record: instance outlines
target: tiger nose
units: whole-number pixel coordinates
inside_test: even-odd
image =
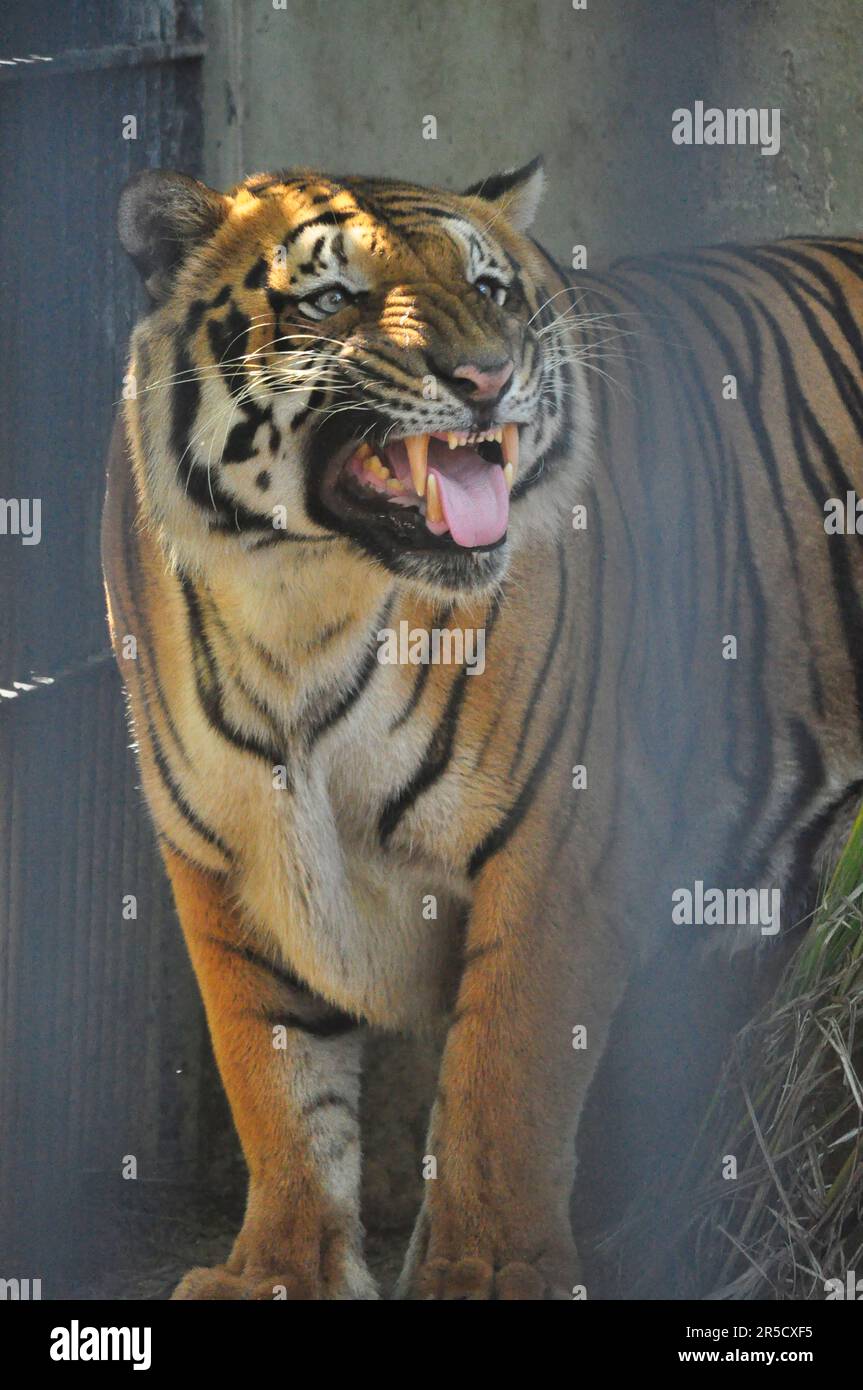
[[[508,360],[500,365],[484,369],[472,363],[463,364],[455,368],[452,373],[453,377],[463,379],[471,383],[473,387],[473,398],[482,400],[497,398],[511,377],[514,369],[513,360]]]

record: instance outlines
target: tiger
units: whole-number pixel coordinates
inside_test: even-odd
[[[143,279],[149,305],[132,333],[127,384],[109,452],[102,548],[110,630],[125,687],[141,777],[250,1179],[244,1221],[225,1263],[187,1272],[175,1299],[371,1300],[382,1296],[364,1255],[359,1107],[364,1040],[373,1035],[446,1030],[423,1160],[422,1197],[394,1297],[413,1300],[564,1300],[585,1295],[570,1211],[579,1118],[628,980],[650,954],[700,939],[702,924],[674,920],[682,889],[781,891],[783,939],[831,839],[863,791],[863,574],[858,530],[830,528],[828,511],[863,485],[863,241],[809,238],[634,256],[570,275],[529,234],[546,179],[540,159],[454,192],[382,177],[333,176],[303,167],[252,176],[223,194],[182,173],[148,169],[120,194],[118,234]],[[774,926],[746,920],[727,936],[769,950]]]

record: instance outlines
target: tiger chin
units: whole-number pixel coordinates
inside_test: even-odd
[[[790,884],[817,862],[826,830],[847,810],[863,770],[849,604],[858,602],[859,562],[843,559],[841,597],[811,498],[837,474],[800,443],[827,437],[845,479],[861,472],[845,405],[861,374],[842,334],[861,319],[857,243],[791,243],[624,264],[572,287],[527,231],[543,189],[537,162],[455,192],[290,168],[217,192],[179,173],[139,174],[120,196],[119,237],[141,274],[151,303],[133,333],[125,407],[114,428],[102,530],[110,631],[126,686],[142,779],[250,1176],[245,1222],[224,1265],[189,1272],[174,1297],[215,1299],[373,1299],[378,1293],[363,1259],[358,1108],[363,1041],[368,1030],[411,1031],[444,1019],[448,1028],[425,1152],[433,1161],[397,1296],[437,1300],[566,1299],[584,1289],[568,1216],[578,1118],[632,964],[662,940],[672,950],[671,893],[695,877]],[[465,660],[383,662],[380,643],[406,623],[409,631],[483,634],[484,667],[474,679]],[[730,369],[743,383],[741,408],[721,413],[721,386]],[[808,504],[813,529],[792,546],[786,517]],[[840,338],[841,375],[806,320]],[[719,640],[739,632],[744,661],[723,666]],[[784,382],[788,411],[767,417],[763,375],[774,402]],[[846,319],[823,308],[834,280],[841,285]],[[789,367],[772,336],[793,338],[799,358]]]

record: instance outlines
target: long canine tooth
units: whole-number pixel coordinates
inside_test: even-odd
[[[502,427],[502,449],[504,464],[512,466],[513,479],[517,476],[519,460],[518,425],[509,422]]]
[[[447,440],[449,449],[452,450],[458,446],[458,438],[455,432],[449,431],[447,434]]]
[[[405,444],[414,488],[417,494],[421,497],[425,496],[426,491],[429,438],[428,434],[409,436],[405,439]]]
[[[511,463],[508,463],[504,466],[503,471],[508,490],[511,492],[515,481],[515,472]]]
[[[445,518],[440,500],[437,481],[433,474],[428,477],[427,483],[426,506],[426,520],[436,523],[442,523]]]

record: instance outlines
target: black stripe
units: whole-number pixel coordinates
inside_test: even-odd
[[[476,877],[488,861],[503,848],[516,831],[531,807],[568,723],[574,695],[575,682],[568,679],[564,669],[562,686],[566,693],[560,704],[546,741],[517,796],[505,814],[474,850],[469,859],[467,869],[470,878]],[[600,658],[599,622],[593,627],[594,666],[591,679],[591,687],[595,686],[595,679],[598,675]],[[582,744],[586,739],[595,700],[591,688],[585,708],[589,712],[582,733]],[[604,560],[601,531],[597,533],[596,545],[597,560],[601,575]],[[594,590],[594,608],[601,600],[602,586],[601,577]],[[573,623],[573,636],[562,661],[568,662],[574,637],[575,625]],[[592,514],[598,527],[598,506],[594,506]]]
[[[240,751],[259,757],[271,767],[287,765],[287,760],[281,750],[238,728],[227,720],[223,707],[224,701],[222,676],[206,630],[199,597],[190,579],[184,575],[179,579],[186,606],[193,654],[193,664],[196,689],[201,706],[212,728]]]
[[[161,782],[177,814],[202,839],[222,853],[229,862],[233,861],[233,853],[224,841],[196,813],[176,779],[155,728],[146,691],[142,682],[141,689],[142,704],[141,717],[150,746],[152,759]]]
[[[175,778],[155,728],[143,672],[140,680],[141,716],[150,744],[153,761],[161,782],[180,818],[206,842],[221,852],[231,863],[234,856],[227,845],[195,812]],[[127,631],[131,632],[131,625],[116,587],[112,586],[112,599]],[[174,848],[168,836],[157,827],[157,832]],[[129,581],[128,554],[127,556],[126,577]],[[134,593],[130,588],[130,593],[134,602]]]
[[[812,880],[817,869],[816,856],[836,819],[848,803],[857,802],[863,795],[863,778],[857,778],[849,784],[798,833],[793,852],[793,862],[796,867],[791,883],[786,891],[792,901],[801,894],[808,880]]]
[[[813,300],[831,316],[859,364],[863,367],[863,335],[850,307],[842,285],[821,262],[790,246],[773,245],[743,250],[738,253],[774,277],[803,313],[803,304],[789,287],[793,284],[809,299]],[[776,259],[812,276],[828,293],[828,297],[819,292],[803,278],[788,271],[781,274],[774,265]],[[814,318],[809,318],[810,328],[818,324]],[[829,342],[824,337],[820,342]]]
[[[265,972],[281,986],[302,997],[297,1001],[301,1006],[318,1008],[320,1012],[309,1018],[294,1010],[283,1011],[271,1010],[265,1011],[264,1018],[270,1025],[300,1030],[322,1038],[338,1036],[363,1025],[362,1020],[331,1005],[314,991],[288,966],[279,964],[248,946],[235,943],[216,936],[210,936],[209,940],[221,949],[241,959],[246,963]]]
[[[330,210],[295,226],[282,239],[282,245],[287,249],[292,244],[308,229],[317,226],[338,226],[349,221],[357,215],[355,208],[347,210]]]
[[[741,564],[733,566],[734,585],[730,610],[731,631],[741,631],[741,624],[752,624],[752,654],[745,667],[750,692],[744,720],[727,719],[726,730],[729,748],[725,763],[732,769],[738,764],[737,778],[747,789],[746,812],[732,830],[742,845],[748,842],[768,797],[773,771],[772,705],[764,681],[766,654],[767,604],[750,539],[744,497],[744,487],[736,454],[732,454],[736,533]],[[732,341],[722,332],[702,300],[687,291],[679,281],[694,281],[698,287],[709,289],[734,311],[744,334],[752,361],[751,388],[743,391],[743,404],[765,466],[782,523],[786,546],[796,583],[798,602],[804,629],[808,623],[798,559],[796,530],[788,513],[770,431],[762,413],[763,345],[752,310],[762,307],[754,296],[744,297],[728,283],[706,273],[706,256],[695,257],[696,271],[686,271],[679,263],[658,259],[643,268],[688,308],[703,328],[719,344],[726,362],[741,382],[747,379]],[[684,799],[688,760],[686,749],[677,759],[676,794],[680,805]],[[754,753],[749,747],[742,762],[735,757],[739,733],[755,729]],[[695,709],[689,722],[688,749],[696,748],[700,734]],[[726,673],[730,701],[739,678],[730,665]],[[745,579],[748,602],[746,613],[740,616],[740,591]]]
[[[309,396],[306,406],[295,414],[290,421],[290,430],[295,433],[306,421],[313,412],[321,409],[326,397],[326,389],[318,385],[313,388]]]
[[[855,243],[856,249],[850,249],[847,245],[843,245],[833,242],[819,242],[814,239],[805,239],[808,244],[816,245],[826,253],[838,260],[851,273],[863,281],[863,243]]]
[[[151,746],[152,756],[161,780],[177,812],[199,836],[221,852],[229,861],[233,861],[233,854],[227,845],[209,826],[204,823],[193,809],[174,777],[152,723],[148,722],[147,731]]]
[[[431,671],[431,662],[420,665],[411,694],[404,708],[389,727],[391,733],[402,727],[407,722],[420,702]],[[449,602],[440,612],[437,621],[440,627],[447,627],[454,611],[455,604]]]
[[[565,560],[564,544],[561,540],[558,545],[559,577],[559,586],[555,615],[541,666],[535,676],[530,695],[524,707],[522,725],[509,770],[510,778],[514,775],[523,756],[528,736],[534,721],[534,710],[540,695],[545,686],[549,670],[559,643],[567,602],[567,578]]]
[[[830,313],[846,340],[859,365],[863,365],[863,336],[850,308],[847,298],[839,280],[818,260],[786,245],[780,244],[764,247],[761,256],[752,256],[756,263],[767,269],[765,261],[773,257],[786,261],[813,276],[829,293],[829,300],[815,291],[810,285],[796,277],[795,281],[804,293],[814,298]]]
[[[708,274],[702,269],[698,273],[686,271],[674,263],[656,267],[657,274],[695,282],[711,290],[735,312],[743,330],[752,362],[751,382],[742,393],[742,403],[761,456],[782,527],[784,542],[794,577],[798,608],[808,645],[812,644],[807,606],[804,600],[805,589],[799,563],[797,530],[788,512],[770,430],[762,412],[763,347],[753,313],[756,308],[773,328],[776,347],[783,359],[784,338],[765,306],[753,296],[745,299],[728,283]],[[747,377],[733,344],[721,330],[702,302],[691,295],[679,284],[668,286],[687,306],[718,344],[731,370],[740,382],[747,382]],[[745,538],[750,586],[755,585],[760,595],[760,581],[746,534]],[[743,491],[738,468],[734,483],[739,500]],[[765,611],[762,595],[760,599],[761,627],[763,632]],[[761,669],[765,651],[756,651],[755,656]],[[769,714],[769,703],[762,693],[761,708]],[[806,464],[805,451],[801,447],[799,459],[802,469]],[[745,512],[741,501],[736,514],[745,520]]]
[[[240,672],[244,664],[244,659],[235,642],[234,635],[228,628],[215,604],[210,600],[209,612],[230,655],[232,665],[227,677],[256,713],[259,719],[266,725],[273,740],[273,749],[280,744],[282,737],[281,723],[278,714],[272,710],[265,697],[261,696],[249,686]]]
[[[385,845],[400,821],[422,794],[431,788],[446,771],[452,755],[462,707],[466,695],[468,672],[467,665],[462,665],[452,684],[442,715],[432,734],[422,760],[414,775],[400,792],[386,803],[380,816],[378,830],[381,843]],[[499,603],[496,599],[486,622],[486,651],[499,611]]]
[[[808,457],[804,433],[815,442],[838,492],[850,489],[850,481],[845,474],[837,452],[812,411],[797,381],[788,344],[773,316],[762,306],[762,312],[770,325],[779,357],[784,380],[792,434],[798,462],[806,484],[822,515],[825,490]],[[833,591],[845,640],[846,650],[855,685],[858,726],[863,732],[863,609],[854,585],[854,575],[846,546],[832,543],[832,538],[823,531],[833,584]]]
[[[200,385],[196,367],[184,344],[176,346],[174,359],[175,373],[180,379],[173,386],[171,398],[171,415],[170,442],[179,464],[185,457],[190,444],[191,431],[195,420],[200,400]]]
[[[334,536],[308,536],[274,527],[272,535],[268,535],[258,539],[251,543],[248,549],[254,551],[265,549],[284,542],[296,543],[310,545],[330,544],[338,538]]]
[[[184,481],[178,474],[178,483],[186,497],[211,517],[211,529],[217,533],[246,534],[253,532],[263,532],[269,534],[275,530],[272,513],[256,513],[233,499],[220,483],[218,475],[205,465],[192,462],[186,465],[188,471]]]
[[[212,935],[208,938],[220,948],[254,966],[265,971],[282,985],[293,990],[316,997],[308,985],[288,966],[278,964],[249,946],[240,945]]]
[[[800,314],[809,331],[810,336],[820,354],[836,390],[856,428],[858,440],[863,440],[863,392],[810,307],[793,286],[799,282],[799,278],[783,271],[766,257],[757,257],[753,255],[752,259],[781,286]],[[838,313],[807,285],[805,290],[808,297],[815,299],[825,307],[839,327]]]
[[[189,764],[189,756],[176,725],[161,683],[155,645],[143,601],[136,581],[142,568],[137,517],[130,509],[134,506],[132,489],[126,489],[122,507],[122,537],[124,558],[126,562],[124,575],[144,639],[143,653],[146,659],[142,661],[139,653],[139,669],[141,676],[141,694],[148,717],[152,718],[147,686],[152,687],[161,714],[175,747],[184,761]],[[127,633],[131,632],[128,615],[123,613]]]
[[[242,312],[236,302],[232,300],[225,316],[221,319],[210,318],[207,323],[207,334],[210,350],[214,360],[218,364],[228,390],[233,396],[239,396],[245,381],[245,358],[247,353],[251,321],[247,314]]]
[[[794,765],[797,771],[795,786],[789,794],[779,820],[769,828],[765,843],[757,856],[747,856],[743,862],[738,859],[733,865],[741,881],[756,882],[767,872],[773,852],[788,831],[803,822],[805,811],[823,788],[826,778],[826,770],[819,743],[804,719],[795,717],[788,721],[788,730],[794,750]],[[733,864],[721,860],[717,870],[722,873]],[[807,866],[807,871],[812,871],[811,861]]]
[[[284,1013],[267,1011],[264,1016],[265,1020],[270,1027],[282,1026],[288,1029],[301,1031],[317,1038],[324,1039],[339,1037],[360,1027],[361,1021],[349,1015],[335,1011],[330,1015],[309,1019],[291,1012]]]
[[[267,278],[268,268],[268,263],[266,257],[262,256],[251,266],[244,279],[244,284],[246,288],[253,289],[262,288]]]
[[[310,750],[318,740],[349,713],[368,685],[376,669],[379,665],[376,641],[374,632],[370,635],[368,649],[349,689],[342,697],[307,733],[308,746]],[[376,620],[374,627],[375,632],[388,621],[394,601],[394,595],[388,599],[382,614]]]
[[[326,1108],[336,1108],[343,1109],[354,1121],[358,1121],[358,1112],[355,1105],[347,1098],[334,1092],[326,1092],[305,1103],[302,1108],[302,1115],[308,1116]]]
[[[598,702],[596,698],[601,673],[604,647],[603,637],[605,629],[602,620],[604,605],[606,559],[604,545],[604,537],[597,493],[593,491],[590,495],[591,514],[596,535],[594,550],[594,572],[588,590],[592,600],[591,618],[586,632],[577,635],[588,643],[592,658],[584,697],[579,706],[584,711],[576,750],[573,759],[573,765],[587,765],[585,754],[593,727]],[[562,816],[555,846],[555,856],[568,838],[574,821],[583,804],[583,798],[572,796],[566,813]],[[480,856],[481,846],[473,853],[471,864],[477,861],[474,872],[478,872],[487,858],[501,847],[500,832],[501,826],[493,834],[495,838],[487,854]],[[577,624],[573,624],[570,648],[576,639]],[[571,702],[575,684],[573,680],[570,695]],[[618,750],[618,767],[620,755]]]
[[[258,455],[254,448],[254,441],[258,430],[264,425],[269,423],[272,427],[272,411],[270,407],[262,408],[250,399],[246,399],[239,407],[245,419],[239,421],[231,427],[219,461],[223,465],[228,465],[245,462]]]
[[[389,727],[391,733],[402,727],[412,715],[421,698],[429,677],[431,669],[431,663],[425,663],[420,666],[411,694],[404,708]]]
[[[156,825],[155,830],[157,840],[175,855],[183,860],[200,873],[210,875],[219,879],[225,879],[227,870],[214,870],[194,858],[187,850],[180,848],[164,829]]]

